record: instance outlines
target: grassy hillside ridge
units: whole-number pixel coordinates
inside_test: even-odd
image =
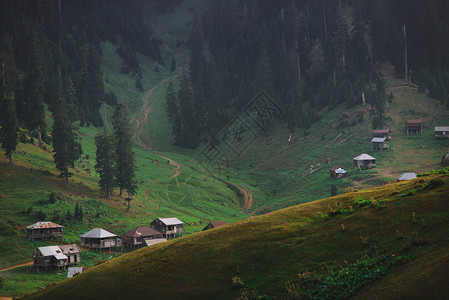
[[[434,174],[411,181],[391,184],[378,188],[348,193],[334,197],[299,205],[237,222],[206,232],[198,233],[149,248],[142,249],[105,263],[83,274],[39,292],[28,299],[56,299],[72,297],[75,289],[77,297],[92,299],[98,296],[120,298],[140,298],[150,294],[154,299],[195,298],[212,298],[227,299],[239,296],[244,289],[260,294],[285,298],[287,293],[283,285],[288,281],[297,281],[298,274],[308,271],[323,273],[323,267],[337,270],[341,266],[368,257],[386,257],[384,264],[387,268],[387,275],[374,284],[381,287],[383,280],[400,280],[395,265],[410,266],[409,270],[421,270],[408,276],[417,278],[429,276],[424,267],[419,267],[419,263],[426,264],[428,255],[442,255],[441,249],[449,245],[447,222],[449,218],[449,203],[446,198],[449,191],[449,178],[445,175]],[[442,287],[436,282],[445,275],[433,274],[435,287]],[[239,277],[244,283],[233,285],[232,277]],[[368,290],[364,290],[366,298],[375,297]],[[447,289],[434,291],[447,296]],[[152,282],[143,286],[142,282]]]

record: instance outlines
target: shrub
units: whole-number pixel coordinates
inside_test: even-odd
[[[49,196],[49,202],[47,202],[53,204],[55,203],[57,198],[57,194],[55,192],[51,192]]]
[[[38,212],[37,210],[35,217],[36,215],[36,218],[42,221],[45,219],[46,219],[47,215],[40,210]]]

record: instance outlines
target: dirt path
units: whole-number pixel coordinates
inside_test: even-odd
[[[133,117],[130,121],[130,123],[135,122],[134,138],[136,143],[148,151],[151,152],[168,161],[169,164],[174,166],[175,168],[173,172],[172,178],[178,177],[181,173],[181,169],[178,163],[172,159],[164,156],[160,154],[153,150],[151,146],[142,141],[141,137],[143,132],[143,128],[142,124],[145,124],[148,120],[149,113],[151,112],[151,106],[149,106],[149,98],[152,96],[155,89],[156,88],[164,84],[172,78],[168,77],[161,81],[143,96],[142,103],[142,107],[138,116],[137,119]]]
[[[2,269],[0,269],[0,272],[8,271],[9,270],[24,266],[29,266],[33,265],[33,261],[29,261],[31,262],[28,262],[20,264],[10,267]]]

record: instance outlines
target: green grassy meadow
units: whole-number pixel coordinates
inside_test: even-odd
[[[447,267],[448,229],[446,225],[449,216],[447,197],[449,182],[448,176],[435,174],[405,182],[388,184],[382,187],[349,193],[284,209],[264,215],[236,222],[210,231],[197,233],[152,247],[138,250],[101,265],[74,278],[55,285],[34,295],[30,299],[57,299],[69,297],[74,289],[79,290],[79,296],[89,299],[97,296],[123,298],[139,298],[149,294],[156,298],[172,299],[176,298],[193,299],[198,297],[227,299],[245,296],[286,299],[295,295],[314,295],[320,299],[354,296],[363,299],[375,297],[380,287],[385,284],[395,286],[394,293],[398,295],[413,295],[417,297],[428,295],[415,282],[425,279],[429,287],[441,287],[432,291],[434,295],[447,296],[447,289],[438,284],[448,275],[433,272],[443,266],[434,263],[437,257],[443,258],[440,262]],[[415,280],[403,282],[403,268],[413,269]],[[308,283],[315,289],[308,289],[302,286],[304,276],[317,280]],[[138,284],[152,278],[159,278],[148,285]]]

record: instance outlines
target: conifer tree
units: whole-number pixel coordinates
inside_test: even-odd
[[[104,131],[95,137],[96,151],[96,161],[95,170],[99,173],[100,177],[99,182],[100,187],[104,190],[107,199],[111,199],[111,195],[115,186],[116,166],[116,158],[114,146],[114,141],[113,136],[109,135],[105,125]]]
[[[134,195],[137,189],[137,186],[135,178],[136,163],[135,154],[132,149],[133,148],[133,144],[130,125],[126,111],[124,106],[120,103],[115,110],[113,116],[113,122],[115,141],[116,162],[117,167],[116,184],[120,189],[120,196],[122,196],[123,189],[127,191],[129,196]]]
[[[170,81],[167,87],[166,95],[167,115],[170,122],[174,122],[178,115],[178,106],[175,89],[174,88],[174,82]]]
[[[261,91],[264,91],[273,97],[274,96],[273,85],[272,71],[271,70],[270,59],[266,50],[267,49],[262,49],[262,50],[256,63],[255,69],[254,80],[255,87],[254,94],[256,94]]]
[[[27,105],[27,116],[26,121],[29,130],[36,130],[38,135],[39,147],[42,147],[42,135],[45,131],[44,101],[44,95],[45,91],[44,84],[44,80],[43,63],[38,35],[33,29],[31,49],[29,72],[27,83],[26,99]]]
[[[0,45],[0,104],[1,110],[0,117],[0,139],[2,148],[5,149],[5,154],[9,161],[9,166],[13,166],[13,161],[12,154],[15,150],[18,144],[18,132],[19,128],[16,111],[15,98],[15,89],[16,67],[14,62],[14,58],[12,50],[12,46],[8,35],[6,34]]]
[[[61,176],[65,178],[67,189],[69,186],[69,178],[72,174],[69,170],[69,166],[74,164],[75,161],[80,157],[82,152],[80,143],[76,141],[77,137],[73,130],[69,115],[67,102],[64,98],[62,84],[62,79],[60,67],[58,67],[58,96],[56,100],[55,109],[53,114],[54,122],[52,139],[53,143],[53,147],[55,152],[53,156],[56,167],[61,173]]]

